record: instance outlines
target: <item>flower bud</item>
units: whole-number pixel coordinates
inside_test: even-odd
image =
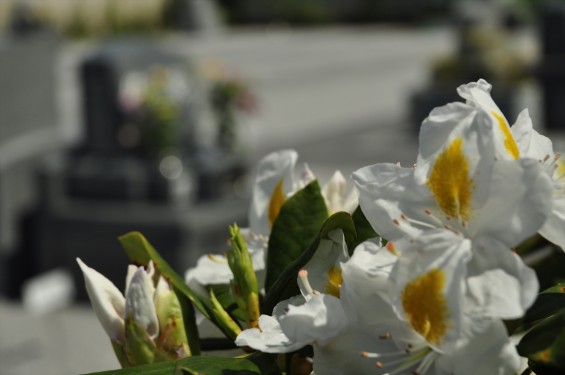
[[[159,332],[159,325],[153,300],[155,288],[151,277],[143,267],[139,267],[134,273],[126,288],[125,323],[126,326],[125,345],[126,354],[130,363],[136,365],[153,363],[154,355],[156,346],[153,340],[156,338]]]
[[[176,295],[164,278],[157,273],[151,261],[147,268],[130,265],[127,272],[125,298],[111,282],[99,273],[85,265],[81,260],[76,258],[83,272],[87,291],[93,307],[98,318],[110,338],[115,353],[122,367],[128,367],[182,358],[190,355],[180,304]],[[154,285],[158,280],[157,289]]]
[[[167,281],[161,276],[159,279],[155,293],[154,302],[160,329],[159,335],[156,340],[157,344],[158,354],[165,360],[175,360],[192,355],[191,354],[185,330],[180,303],[175,293],[171,289]]]
[[[248,327],[256,327],[259,315],[259,301],[258,297],[259,293],[257,278],[253,266],[251,257],[248,251],[246,243],[241,234],[236,224],[230,228],[231,242],[231,248],[228,252],[227,256],[229,266],[234,276],[231,282],[232,292],[239,308],[245,315]]]

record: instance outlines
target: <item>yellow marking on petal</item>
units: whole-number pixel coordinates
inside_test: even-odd
[[[340,292],[341,286],[343,282],[342,272],[340,268],[336,266],[332,266],[328,271],[327,275],[328,279],[325,289],[326,294],[328,294],[338,298],[340,297]]]
[[[462,138],[456,138],[437,158],[431,171],[427,184],[433,195],[438,205],[445,214],[450,217],[461,217],[467,221],[471,212],[473,181],[469,176],[469,164],[463,152],[463,142]]]
[[[271,227],[278,216],[282,206],[285,202],[286,198],[283,189],[283,179],[280,179],[272,193],[269,204],[268,211],[268,215],[269,223]]]
[[[565,175],[565,163],[563,160],[559,159],[557,159],[556,163],[557,167],[557,171],[559,176],[561,176]]]
[[[517,160],[520,156],[520,152],[513,136],[510,130],[510,128],[506,121],[502,115],[493,111],[491,112],[497,120],[499,125],[499,129],[500,129],[504,136],[504,145],[506,150],[510,156]]]
[[[408,321],[414,330],[423,336],[429,343],[436,344],[440,343],[449,328],[448,317],[448,311],[445,298],[443,294],[443,290],[445,283],[445,274],[439,269],[434,269],[422,275],[408,283],[405,287],[402,294],[402,304]]]

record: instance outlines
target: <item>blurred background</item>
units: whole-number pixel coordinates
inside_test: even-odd
[[[456,86],[485,77],[493,86],[493,97],[512,124],[521,109],[528,107],[536,128],[552,138],[558,151],[565,139],[565,2],[546,0],[280,0],[268,2],[259,0],[0,0],[0,374],[73,374],[119,368],[108,340],[88,304],[76,256],[108,277],[123,290],[127,261],[116,237],[139,229],[181,275],[202,254],[224,251],[229,223],[245,226],[254,164],[270,151],[294,147],[323,184],[337,168],[347,176],[360,167],[379,162],[399,162],[408,167],[416,160],[418,127],[432,108],[457,99]]]

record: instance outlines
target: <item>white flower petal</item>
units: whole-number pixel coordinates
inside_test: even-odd
[[[89,267],[78,258],[76,259],[84,275],[86,289],[94,311],[105,331],[112,340],[116,340],[123,341],[124,327],[124,322],[125,300],[120,291],[106,277]]]
[[[259,328],[253,328],[242,331],[236,338],[235,343],[238,346],[248,346],[259,351],[269,353],[286,353],[295,351],[306,345],[308,343],[294,342],[290,341],[286,335],[282,331],[279,322],[273,317],[265,315],[261,315],[258,322]]]
[[[552,212],[542,228],[539,230],[539,234],[548,240],[565,250],[565,194],[560,194],[558,195],[554,195]]]
[[[138,268],[137,266],[133,264],[129,264],[127,269],[125,285],[125,293],[123,294],[127,294],[127,291],[131,282],[131,280],[133,277]]]
[[[126,319],[131,318],[139,325],[144,328],[150,337],[154,338],[158,336],[159,332],[159,325],[153,299],[155,290],[152,279],[143,267],[139,267],[132,278],[126,295],[125,312]]]
[[[480,334],[471,336],[459,342],[454,353],[448,356],[440,356],[436,361],[436,370],[438,374],[474,375],[478,374],[501,375],[509,375],[516,374],[520,366],[521,361],[514,345],[507,336],[506,330],[502,322],[495,320]]]
[[[471,256],[471,241],[463,238],[446,229],[439,229],[426,232],[412,243],[410,248],[404,249],[393,269],[390,276],[390,294],[391,302],[400,319],[406,321],[427,340],[428,345],[444,352],[450,351],[461,334],[464,304],[463,300],[465,289],[466,266]]]
[[[223,255],[204,255],[198,259],[196,267],[187,270],[185,274],[185,281],[189,286],[197,288],[200,292],[204,292],[203,286],[228,284],[233,277],[233,275],[227,263],[227,258]]]
[[[494,160],[494,147],[492,137],[492,125],[488,114],[482,111],[460,103],[452,103],[433,111],[422,125],[420,133],[419,153],[414,173],[418,184],[426,186],[431,194],[435,205],[429,205],[431,210],[434,206],[445,210],[441,203],[452,190],[432,186],[449,178],[451,189],[461,192],[467,192],[468,196],[460,196],[459,204],[465,198],[468,207],[461,207],[461,211],[470,211],[475,207],[483,204],[489,192],[488,182]],[[440,215],[458,216],[454,213],[444,212]]]
[[[495,163],[490,186],[490,198],[483,206],[478,219],[469,223],[469,230],[471,236],[486,235],[499,239],[510,247],[515,246],[536,233],[546,221],[551,211],[553,189],[551,180],[536,160],[530,159],[521,159],[514,161],[499,160]]]
[[[422,168],[422,173],[426,175],[429,167],[425,167],[440,151],[456,137],[461,137],[468,141],[465,143],[480,145],[482,158],[491,158],[494,153],[491,134],[492,130],[488,114],[473,107],[460,103],[451,103],[441,107],[435,108],[424,121],[420,129],[419,138],[419,151],[417,164],[418,168]]]
[[[233,274],[227,262],[226,256],[222,254],[209,254],[201,256],[198,260],[195,267],[188,269],[185,273],[185,282],[192,288],[202,294],[208,294],[204,286],[217,285],[228,285],[233,278]],[[265,273],[265,263],[266,243],[263,238],[255,235],[247,228],[242,228],[241,232],[247,244],[252,261],[253,267],[257,276],[258,283],[261,287],[264,285]]]
[[[524,264],[520,257],[512,252],[506,245],[490,238],[479,238],[473,242],[473,257],[468,266],[468,292],[477,315],[505,319],[513,319],[522,317],[526,311],[533,303],[539,290],[539,284],[535,272]]]
[[[388,279],[392,268],[398,258],[385,248],[371,242],[363,242],[356,249],[350,260],[342,265],[343,284],[340,296],[345,310],[350,320],[358,320],[367,324],[383,323],[398,320],[388,302]]]
[[[339,299],[329,295],[314,295],[305,304],[298,306],[289,305],[287,314],[280,318],[281,327],[286,336],[292,341],[305,343],[322,342],[330,339],[339,333],[348,324],[348,320],[342,307]]]
[[[346,207],[346,199],[351,199],[350,197],[346,197],[346,187],[347,183],[345,178],[339,170],[336,170],[330,179],[326,183],[322,188],[322,194],[324,198],[329,212],[333,213],[341,211],[351,212],[346,210],[351,209],[350,205]]]
[[[481,109],[489,114],[492,130],[492,136],[494,140],[496,158],[502,160],[513,160],[518,159],[521,155],[521,151],[515,141],[508,121],[503,114],[490,95],[491,85],[481,79],[479,81],[460,86],[458,89],[458,93],[467,100],[467,104]]]
[[[383,373],[376,368],[374,359],[364,358],[359,353],[369,350],[375,350],[385,355],[388,353],[398,352],[398,349],[392,340],[380,340],[378,330],[374,327],[363,325],[349,326],[337,335],[333,341],[326,345],[314,345],[314,370],[317,374],[332,375],[379,375]]]
[[[459,86],[457,89],[458,94],[463,98],[466,99],[466,102],[471,105],[482,108],[489,111],[495,111],[501,114],[501,111],[492,98],[490,94],[492,87],[493,86],[483,79],[479,79],[477,82],[473,82]]]
[[[415,184],[413,169],[400,167],[393,164],[376,164],[358,170],[353,174],[353,178],[359,191],[359,204],[366,218],[379,235],[390,240],[396,240],[407,234],[415,237],[421,233],[421,229],[415,227],[408,222],[398,220],[405,210],[415,215],[424,216],[425,205],[421,203],[425,201]]]
[[[298,155],[295,150],[284,150],[272,153],[263,158],[258,165],[253,189],[251,206],[249,212],[249,224],[252,231],[258,234],[269,235],[270,231],[270,227],[268,215],[268,209],[273,191],[282,178],[283,182],[283,191],[288,194],[293,190],[294,184],[294,179],[293,174]]]
[[[333,286],[332,282],[337,282],[337,280],[331,280],[332,276],[337,277],[337,273],[341,274],[340,263],[348,260],[349,256],[342,229],[336,229],[328,234],[329,239],[321,239],[318,248],[312,257],[303,268],[308,271],[308,279],[312,288],[320,292],[325,293],[335,292],[334,288],[339,288],[338,284]]]
[[[543,160],[547,156],[554,157],[553,145],[551,140],[535,131],[533,128],[532,122],[527,109],[524,109],[519,115],[515,123],[511,128],[512,133],[520,151],[521,157],[525,157],[532,158],[536,160]]]

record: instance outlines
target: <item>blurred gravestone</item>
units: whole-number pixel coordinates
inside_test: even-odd
[[[103,45],[85,60],[81,68],[86,134],[84,141],[64,158],[51,161],[40,174],[39,184],[42,188],[42,203],[29,217],[24,227],[28,248],[33,249],[37,257],[37,271],[41,272],[60,267],[70,269],[77,284],[82,285],[82,277],[74,259],[79,257],[119,285],[123,283],[127,261],[116,237],[135,229],[143,233],[180,274],[193,263],[201,253],[224,251],[227,225],[246,218],[247,201],[236,194],[235,185],[247,172],[243,158],[199,143],[195,131],[200,92],[198,79],[185,59],[151,45],[147,40],[120,40]],[[78,297],[85,298],[84,288],[78,287]]]
[[[541,31],[542,59],[539,68],[538,73],[541,84],[543,100],[543,109],[545,126],[549,129],[554,130],[565,130],[565,92],[565,3],[557,2],[549,2],[542,7],[542,19],[540,23]]]

